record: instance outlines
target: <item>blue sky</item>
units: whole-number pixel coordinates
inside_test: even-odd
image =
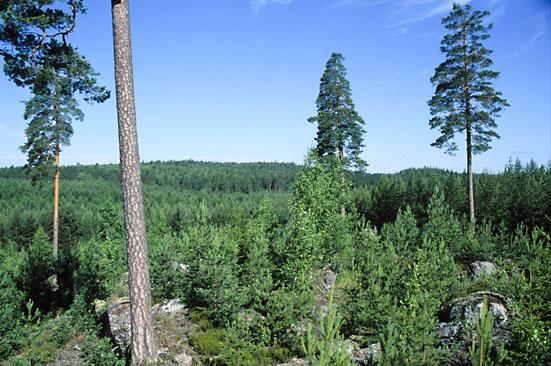
[[[443,59],[438,47],[445,32],[439,21],[451,10],[451,1],[443,0],[165,0],[157,1],[131,0],[135,81],[141,160],[289,161],[302,162],[307,149],[314,145],[315,126],[305,121],[314,114],[320,76],[331,52],[343,52],[356,108],[366,122],[364,158],[369,162],[368,172],[392,172],[411,167],[434,166],[463,172],[465,164],[464,150],[451,157],[429,145],[439,134],[428,127],[429,113],[426,102],[434,92],[429,80],[435,68]],[[474,9],[489,9],[494,26],[486,46],[494,51],[494,69],[502,73],[495,85],[512,104],[498,120],[500,139],[493,143],[493,149],[474,158],[475,171],[500,171],[511,157],[546,164],[551,158],[551,5],[547,0],[489,0],[470,2]],[[115,103],[113,98],[103,104],[89,106],[84,103],[85,121],[76,123],[72,144],[62,151],[61,164],[118,162],[118,152]],[[75,33],[70,38],[101,74],[100,82],[114,91],[111,18],[109,2],[87,0],[88,13],[79,19]],[[23,101],[29,97],[26,91],[13,85],[2,75],[0,79],[0,166],[23,165],[26,157],[17,149],[24,141]]]

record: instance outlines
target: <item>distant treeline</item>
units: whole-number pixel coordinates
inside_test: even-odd
[[[276,204],[279,219],[282,223],[287,221],[290,194],[302,167],[292,163],[220,163],[187,161],[173,162],[145,162],[142,169],[148,225],[154,228],[157,218],[166,219],[174,230],[195,220],[199,204],[204,201],[214,211],[211,220],[219,225],[243,223],[257,207],[265,196],[269,196]],[[398,211],[409,205],[421,225],[427,220],[427,205],[436,187],[443,191],[447,204],[459,215],[467,214],[467,193],[465,187],[466,174],[433,168],[409,169],[393,174],[374,174],[352,173],[350,179],[353,189],[349,208],[378,227],[395,220]],[[495,227],[502,225],[511,230],[521,223],[529,227],[540,226],[549,229],[549,221],[546,217],[551,217],[551,165],[539,166],[533,162],[524,165],[519,161],[509,163],[499,174],[482,173],[475,176],[477,220],[491,222]],[[95,165],[62,166],[64,179],[61,189],[61,240],[67,244],[95,232],[98,215],[106,204],[121,201],[118,165]],[[21,167],[0,168],[0,242],[12,240],[20,244],[28,243],[39,226],[51,231],[51,184],[49,180],[41,186],[33,187]]]

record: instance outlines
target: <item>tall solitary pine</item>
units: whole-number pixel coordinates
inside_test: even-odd
[[[363,169],[367,164],[360,156],[363,150],[364,121],[356,111],[352,100],[350,84],[346,77],[346,69],[343,64],[344,58],[341,53],[332,53],[326,64],[325,69],[321,78],[319,95],[316,101],[317,115],[307,120],[312,123],[317,122],[318,126],[316,140],[317,144],[316,151],[320,157],[335,156],[346,166],[352,166],[358,169]]]
[[[431,145],[440,148],[445,148],[447,153],[452,154],[459,149],[454,139],[456,133],[466,133],[467,171],[467,182],[469,202],[469,215],[471,223],[475,223],[475,210],[473,178],[472,155],[483,153],[491,148],[490,143],[493,138],[500,138],[495,130],[497,126],[495,119],[504,107],[509,105],[500,92],[493,88],[492,82],[499,76],[499,72],[489,70],[493,63],[489,56],[493,52],[483,46],[482,41],[488,39],[492,24],[484,25],[484,18],[490,14],[486,11],[473,11],[470,5],[463,6],[454,4],[451,13],[441,21],[450,32],[443,37],[440,48],[446,59],[437,67],[431,81],[436,87],[435,93],[428,103],[432,117],[429,124],[431,128],[438,128],[441,134]]]
[[[69,36],[75,29],[78,15],[85,12],[82,0],[63,0],[58,2],[34,0],[25,1],[7,0],[0,2],[0,55],[4,59],[3,71],[16,85],[29,88],[33,95],[26,103],[24,118],[30,121],[25,131],[27,139],[20,149],[27,154],[26,170],[30,175],[34,184],[54,172],[53,222],[52,233],[53,255],[57,259],[59,244],[59,212],[60,160],[61,146],[69,144],[73,131],[72,124],[73,120],[82,120],[84,116],[74,96],[81,94],[87,102],[102,102],[109,98],[109,92],[103,87],[98,85],[95,77],[98,75],[90,64],[68,40]]]
[[[360,156],[363,150],[364,121],[356,111],[351,95],[350,83],[346,78],[346,69],[343,64],[344,58],[341,53],[332,53],[326,65],[320,81],[320,88],[319,95],[316,101],[317,115],[307,120],[312,123],[317,122],[316,151],[319,157],[336,157],[343,167],[353,167],[359,170],[363,170],[367,164]],[[343,170],[341,183],[346,186],[345,170]],[[346,210],[343,203],[341,207],[341,215],[345,216]]]

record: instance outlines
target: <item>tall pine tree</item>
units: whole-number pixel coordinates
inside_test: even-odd
[[[482,42],[488,38],[492,24],[484,25],[484,18],[490,14],[486,11],[473,11],[469,5],[462,6],[454,4],[452,12],[441,21],[450,32],[444,36],[441,45],[441,52],[445,55],[445,59],[436,69],[431,81],[436,87],[435,93],[429,102],[431,116],[430,127],[439,129],[441,134],[432,145],[439,148],[445,148],[447,153],[452,154],[459,149],[454,139],[456,133],[465,133],[466,141],[469,211],[470,220],[473,224],[475,220],[472,155],[482,153],[490,149],[490,143],[493,138],[500,138],[495,130],[497,126],[495,119],[503,108],[509,104],[501,97],[501,93],[493,88],[492,82],[499,76],[499,72],[489,70],[493,63],[490,57],[492,51],[484,47]]]
[[[351,95],[350,83],[346,78],[346,70],[343,64],[344,58],[341,53],[332,53],[321,78],[319,95],[316,101],[317,115],[308,119],[312,123],[317,122],[318,127],[316,140],[317,144],[316,151],[320,157],[335,156],[346,166],[353,167],[362,170],[367,164],[360,156],[363,150],[364,121],[356,111]]]
[[[30,88],[33,96],[26,104],[24,119],[30,120],[26,132],[27,140],[21,149],[28,157],[26,168],[34,183],[50,173],[54,166],[54,196],[52,241],[54,257],[57,257],[58,250],[59,204],[59,172],[61,145],[68,145],[73,132],[71,124],[73,120],[83,120],[83,114],[74,95],[81,94],[87,102],[104,102],[109,96],[109,92],[103,87],[98,85],[95,78],[97,74],[89,63],[68,41],[68,36],[75,30],[77,15],[85,12],[82,0],[65,0],[60,2],[35,0],[27,1],[6,0],[0,2],[0,53],[4,61],[3,71],[16,85]]]

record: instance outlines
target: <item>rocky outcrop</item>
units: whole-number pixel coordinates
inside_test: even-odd
[[[470,264],[469,268],[471,275],[475,278],[488,277],[493,275],[497,271],[497,267],[493,262],[483,261],[477,261]]]
[[[349,357],[352,362],[356,365],[364,366],[375,365],[380,356],[382,351],[381,344],[377,342],[369,345],[369,346],[364,348],[360,348],[357,343],[351,340],[347,339],[345,342],[347,348],[347,352]]]
[[[303,359],[294,358],[289,361],[288,362],[276,365],[277,366],[306,366],[308,365],[308,361]]]
[[[497,293],[486,291],[479,291],[462,298],[456,299],[440,312],[439,316],[441,323],[436,327],[435,331],[442,344],[445,344],[456,350],[453,355],[452,365],[470,365],[469,356],[469,349],[471,342],[471,338],[470,329],[479,318],[484,300],[488,298],[488,308],[491,312],[494,318],[494,324],[492,338],[494,345],[501,345],[507,343],[509,336],[509,331],[508,326],[511,315],[508,309],[511,303],[509,299]]]
[[[109,330],[114,342],[120,349],[124,354],[131,344],[131,332],[130,309],[130,303],[128,298],[123,298],[118,301],[107,308],[107,313]]]
[[[199,357],[197,355],[189,344],[188,335],[194,326],[189,320],[187,316],[187,310],[181,302],[177,299],[165,301],[152,307],[152,313],[154,322],[153,326],[157,343],[158,353],[158,364],[163,365],[176,365],[183,366],[200,365]],[[130,305],[128,299],[122,299],[108,307],[107,312],[110,332],[114,341],[124,354],[127,351],[131,341],[130,326]]]
[[[489,310],[491,311],[494,317],[494,326],[499,328],[505,326],[509,318],[508,310],[507,309],[511,303],[509,299],[502,295],[494,292],[484,291],[479,291],[462,298],[454,300],[440,315],[440,319],[446,322],[463,323],[472,323],[478,319],[482,306],[483,300],[488,299]]]

